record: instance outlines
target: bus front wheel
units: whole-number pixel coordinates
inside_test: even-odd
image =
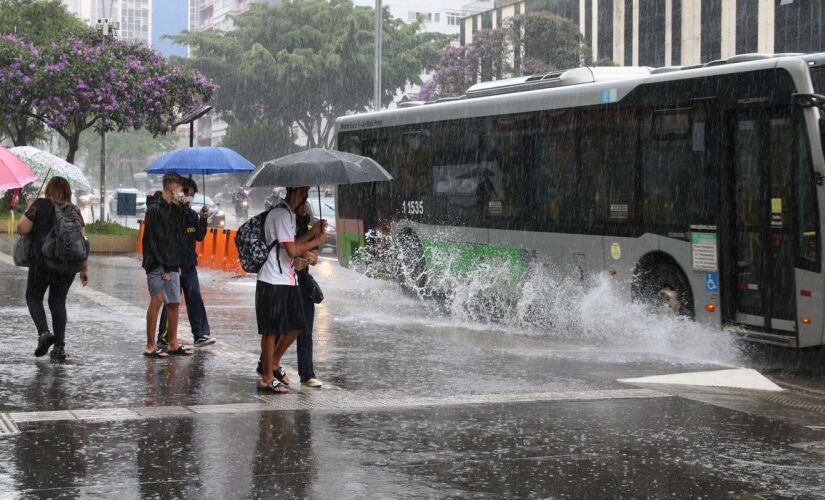
[[[674,316],[694,318],[694,307],[690,284],[682,271],[676,266],[668,262],[658,262],[651,265],[641,266],[634,276],[632,291],[634,299],[650,305],[657,310]]]

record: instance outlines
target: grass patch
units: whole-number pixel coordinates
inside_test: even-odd
[[[113,222],[103,221],[98,221],[86,225],[86,231],[90,234],[113,235],[138,236],[140,232],[136,229],[129,228]]]

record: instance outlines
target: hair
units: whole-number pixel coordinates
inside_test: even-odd
[[[163,190],[166,190],[170,188],[172,184],[177,184],[182,185],[182,179],[178,174],[170,172],[165,174],[162,179]]]
[[[54,176],[49,180],[45,189],[45,196],[55,202],[60,203],[67,203],[71,202],[71,189],[69,183],[65,177]]]
[[[187,193],[194,194],[198,192],[198,188],[196,183],[193,179],[189,178],[182,178],[181,183],[183,190]]]

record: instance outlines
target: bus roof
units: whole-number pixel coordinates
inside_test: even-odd
[[[471,87],[467,95],[420,105],[340,117],[336,121],[336,128],[338,132],[456,119],[525,112],[548,109],[559,109],[619,102],[641,84],[673,81],[693,78],[771,69],[781,66],[803,68],[825,64],[825,53],[809,55],[795,54],[744,54],[722,61],[714,61],[703,66],[658,68],[636,67],[585,67],[559,72],[538,75],[540,83],[543,78],[552,82],[544,88],[536,88],[535,76],[487,82]],[[565,76],[570,76],[567,85],[563,81]]]

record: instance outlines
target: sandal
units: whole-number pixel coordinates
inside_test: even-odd
[[[194,350],[190,347],[187,347],[183,345],[179,345],[177,349],[167,351],[167,354],[171,356],[190,356],[194,354]]]
[[[169,355],[159,348],[157,348],[153,351],[143,351],[143,356],[154,358],[165,358]]]
[[[284,384],[277,380],[273,380],[272,382],[265,386],[257,385],[257,390],[260,392],[265,392],[275,394],[284,394],[289,393],[289,390]]]
[[[280,382],[285,386],[289,386],[290,381],[283,367],[277,367],[273,372],[273,376]]]

